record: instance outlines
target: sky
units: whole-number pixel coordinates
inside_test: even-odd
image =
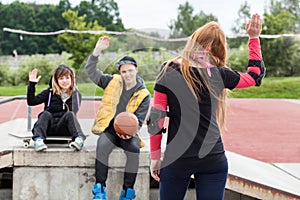
[[[118,4],[121,19],[126,29],[127,28],[143,29],[148,28],[167,29],[171,22],[171,20],[176,20],[178,13],[178,8],[180,4],[184,4],[187,0],[115,0]],[[238,11],[240,7],[245,1],[243,0],[229,0],[225,1],[219,0],[190,0],[188,1],[192,6],[194,10],[193,15],[200,13],[201,10],[206,14],[212,14],[218,18],[219,23],[225,32],[227,34],[231,34],[231,29],[234,22],[238,17]],[[248,0],[248,4],[250,5],[251,11],[252,14],[257,13],[262,16],[265,7],[269,0]],[[59,0],[18,0],[21,2],[35,2],[41,4],[51,3],[52,4],[58,4]],[[80,0],[69,0],[72,5],[73,6],[80,4]],[[3,4],[12,2],[15,0],[0,0]]]

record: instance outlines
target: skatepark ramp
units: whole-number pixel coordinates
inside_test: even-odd
[[[28,199],[32,200],[47,199],[53,199],[57,200],[64,199],[92,199],[91,190],[95,180],[94,174],[95,154],[97,136],[89,133],[93,123],[94,119],[79,119],[81,125],[85,133],[90,135],[88,136],[83,150],[79,152],[70,149],[62,144],[57,145],[53,144],[44,152],[35,152],[32,143],[27,149],[22,146],[22,141],[16,139],[8,135],[9,132],[18,133],[23,133],[28,124],[28,118],[18,118],[0,124],[0,167],[0,200],[21,199]],[[229,174],[226,187],[225,200],[252,200],[256,199],[273,200],[300,200],[300,165],[295,164],[293,170],[287,170],[284,165],[263,162],[256,160],[231,152],[227,152],[229,167]],[[158,188],[152,188],[152,182],[149,172],[149,139],[146,129],[144,125],[141,130],[141,135],[146,142],[146,146],[141,149],[140,164],[135,190],[137,195],[136,200],[158,199]],[[109,173],[107,189],[110,199],[117,199],[121,189],[125,155],[121,149],[115,149],[111,155],[109,161]],[[195,190],[191,187],[185,199],[190,200],[195,199]],[[32,123],[36,120],[32,118]]]

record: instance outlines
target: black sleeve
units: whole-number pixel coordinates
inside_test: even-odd
[[[156,83],[154,87],[154,90],[158,92],[166,94],[166,88],[162,85],[161,85],[158,83]]]
[[[50,89],[43,90],[42,92],[35,96],[35,88],[36,82],[29,82],[27,90],[27,103],[29,106],[33,106],[38,105],[47,101],[50,91]]]
[[[218,68],[222,78],[223,79],[224,87],[230,89],[234,89],[237,85],[239,82],[240,78],[240,74],[236,71],[229,69],[231,68],[221,67],[216,67]]]

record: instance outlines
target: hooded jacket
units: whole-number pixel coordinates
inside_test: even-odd
[[[123,87],[123,81],[121,75],[115,75],[105,74],[97,68],[98,57],[90,55],[87,62],[85,70],[89,77],[95,84],[104,89],[104,93],[96,118],[92,131],[95,134],[100,134],[108,128],[114,118],[116,113],[116,109],[119,102]],[[134,91],[132,96],[127,104],[126,111],[134,113],[137,117],[139,122],[139,126],[141,127],[146,117],[149,108],[150,102],[151,97],[149,92],[146,88],[143,79],[137,75],[137,84]],[[141,141],[141,147],[143,147],[144,143],[138,133],[137,135]]]
[[[35,95],[36,87],[35,89],[36,82],[29,82],[27,90],[27,103],[29,106],[33,106],[38,105],[44,103],[44,111],[47,111],[51,113],[54,118],[60,118],[64,113],[68,111],[72,111],[76,114],[78,112],[81,102],[81,97],[82,97],[80,93],[77,89],[73,92],[70,98],[69,97],[65,103],[64,103],[61,98],[62,97],[57,94],[53,94],[53,92],[50,86],[46,89],[41,92],[37,95]]]
[[[92,129],[92,133],[98,134],[102,133],[109,125],[111,120],[114,118],[119,100],[122,92],[123,84],[122,77],[119,75],[114,75],[106,88],[105,88],[103,97],[97,113],[95,123]],[[139,121],[139,126],[141,127],[144,121],[144,117],[146,113],[144,111],[138,110],[141,105],[145,99],[145,104],[147,104],[149,96],[149,91],[145,88],[143,83],[141,79],[136,79],[138,80],[136,88],[126,107],[126,111],[129,112],[134,113],[137,117]]]

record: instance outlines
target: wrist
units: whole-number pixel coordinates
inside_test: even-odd
[[[95,51],[95,49],[92,53],[92,55],[96,57],[100,56],[101,52],[102,51]]]

